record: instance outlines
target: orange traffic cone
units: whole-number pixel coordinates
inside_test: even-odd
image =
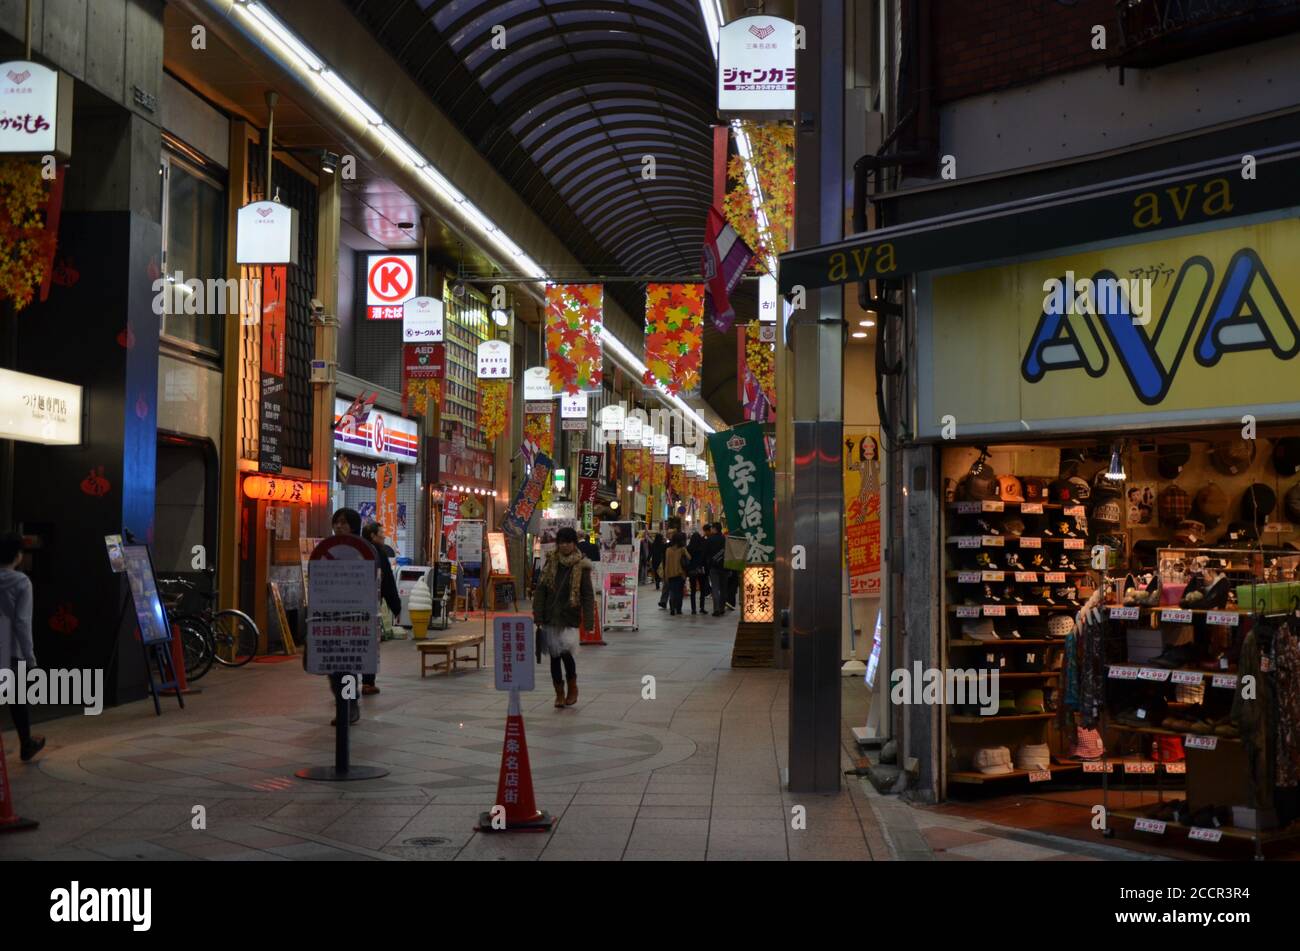
[[[0,833],[12,832],[38,828],[39,821],[18,817],[14,811],[11,792],[8,778],[2,737],[0,737]]]
[[[580,644],[599,645],[604,645],[607,643],[603,640],[601,623],[599,613],[599,602],[597,602],[594,611],[594,630],[589,630],[586,625],[584,620],[580,622]]]
[[[511,690],[500,774],[495,806],[490,812],[481,813],[476,830],[482,832],[505,831],[546,831],[553,825],[553,818],[536,807],[518,690]]]

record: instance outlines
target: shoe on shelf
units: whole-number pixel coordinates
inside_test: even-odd
[[[21,745],[20,758],[22,762],[29,762],[46,746],[46,739],[42,736],[32,736],[29,742]]]

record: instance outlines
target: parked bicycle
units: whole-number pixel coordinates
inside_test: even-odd
[[[215,610],[216,592],[203,590],[187,577],[159,577],[159,584],[166,598],[170,618],[180,631],[187,680],[193,682],[205,675],[215,663],[228,667],[243,667],[256,656],[260,635],[256,623],[246,614],[234,609]],[[198,610],[186,610],[187,603],[192,605],[196,598],[202,603]]]

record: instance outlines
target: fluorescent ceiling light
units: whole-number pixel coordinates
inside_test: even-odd
[[[719,0],[700,0],[700,9],[710,41],[710,46],[716,62],[718,54],[720,27],[725,22]]]
[[[297,60],[296,65],[306,70],[318,89],[335,99],[342,109],[357,112],[410,165],[418,171],[443,198],[457,206],[466,220],[482,233],[489,243],[521,272],[538,281],[549,280],[546,270],[529,256],[392,127],[386,124],[384,117],[339,75],[334,71],[261,3],[253,1],[236,3],[230,8],[244,17],[244,23],[273,55],[278,51],[281,59]],[[611,334],[604,334],[601,340],[640,378],[647,372],[644,363]],[[717,32],[723,20],[719,0],[701,0],[716,59],[717,51]],[[715,432],[695,410],[658,384],[661,400],[694,420],[707,434]],[[750,166],[746,176],[754,176]]]

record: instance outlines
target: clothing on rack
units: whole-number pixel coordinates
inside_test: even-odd
[[[1275,733],[1276,745],[1276,782],[1279,787],[1289,788],[1300,786],[1300,642],[1287,623],[1279,627],[1274,636],[1273,664],[1276,671],[1275,691],[1277,710]]]
[[[1273,703],[1274,683],[1272,677],[1265,676],[1262,670],[1261,642],[1272,638],[1276,628],[1270,620],[1259,618],[1244,639],[1238,669],[1239,683],[1246,682],[1245,678],[1250,677],[1255,685],[1255,696],[1251,699],[1244,698],[1240,689],[1235,692],[1232,708],[1232,721],[1238,728],[1246,753],[1253,793],[1253,806],[1258,810],[1271,810],[1274,806],[1274,779],[1276,771],[1276,755],[1275,732],[1269,729],[1269,718]]]
[[[1079,631],[1082,647],[1080,678],[1080,724],[1088,729],[1097,726],[1105,699],[1104,650],[1105,623],[1100,609],[1093,608],[1081,612],[1082,622]]]

